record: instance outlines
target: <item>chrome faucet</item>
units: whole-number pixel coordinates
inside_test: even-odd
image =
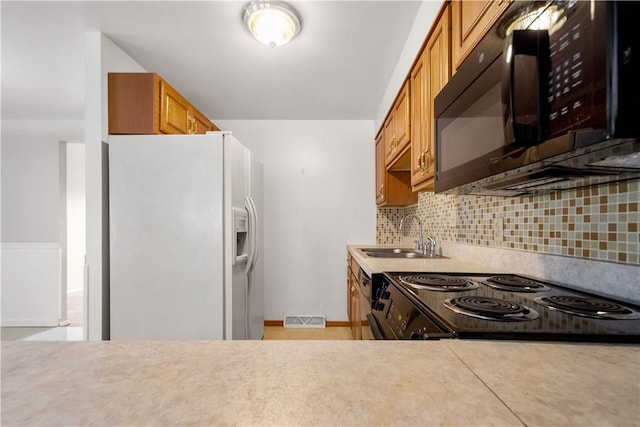
[[[434,237],[429,234],[426,238],[428,243],[424,242],[422,222],[418,216],[414,214],[407,214],[400,220],[399,230],[402,234],[404,228],[404,224],[405,220],[411,217],[415,218],[418,223],[419,232],[418,237],[418,241],[416,242],[415,249],[425,255],[431,257],[436,257],[436,241]]]
[[[424,253],[424,249],[423,232],[422,223],[420,219],[417,215],[413,214],[407,214],[400,220],[399,230],[402,234],[404,226],[404,223],[407,218],[411,217],[415,218],[418,223],[419,231],[418,240],[416,243],[415,249],[419,251]]]

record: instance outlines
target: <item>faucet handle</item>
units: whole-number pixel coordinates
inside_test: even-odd
[[[433,258],[436,254],[436,244],[437,244],[436,240],[433,236],[429,235],[425,238],[428,242],[428,251],[427,255]],[[425,252],[427,252],[427,244],[425,244]]]

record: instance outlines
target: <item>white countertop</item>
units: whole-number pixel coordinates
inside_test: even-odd
[[[223,341],[163,342],[2,342],[2,425],[29,426],[142,425],[146,426],[277,425],[338,425],[557,426],[640,426],[640,346],[448,340],[436,341]]]
[[[369,276],[384,272],[449,272],[472,273],[504,273],[505,271],[497,268],[451,258],[388,258],[368,257],[356,249],[361,248],[380,248],[385,247],[378,245],[347,245],[347,250],[351,254],[361,267]]]

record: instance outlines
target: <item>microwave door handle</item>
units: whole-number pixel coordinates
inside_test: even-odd
[[[549,121],[549,84],[551,68],[550,61],[549,35],[547,30],[514,30],[506,39],[505,46],[502,94],[505,111],[504,117],[505,133],[505,140],[507,145],[533,146],[544,142],[548,133]]]

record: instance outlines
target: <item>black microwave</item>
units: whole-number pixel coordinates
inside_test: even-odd
[[[462,64],[434,101],[436,153],[435,193],[478,194],[512,196],[545,192],[640,178],[640,46],[634,26],[640,21],[640,2],[590,1],[514,1]]]

